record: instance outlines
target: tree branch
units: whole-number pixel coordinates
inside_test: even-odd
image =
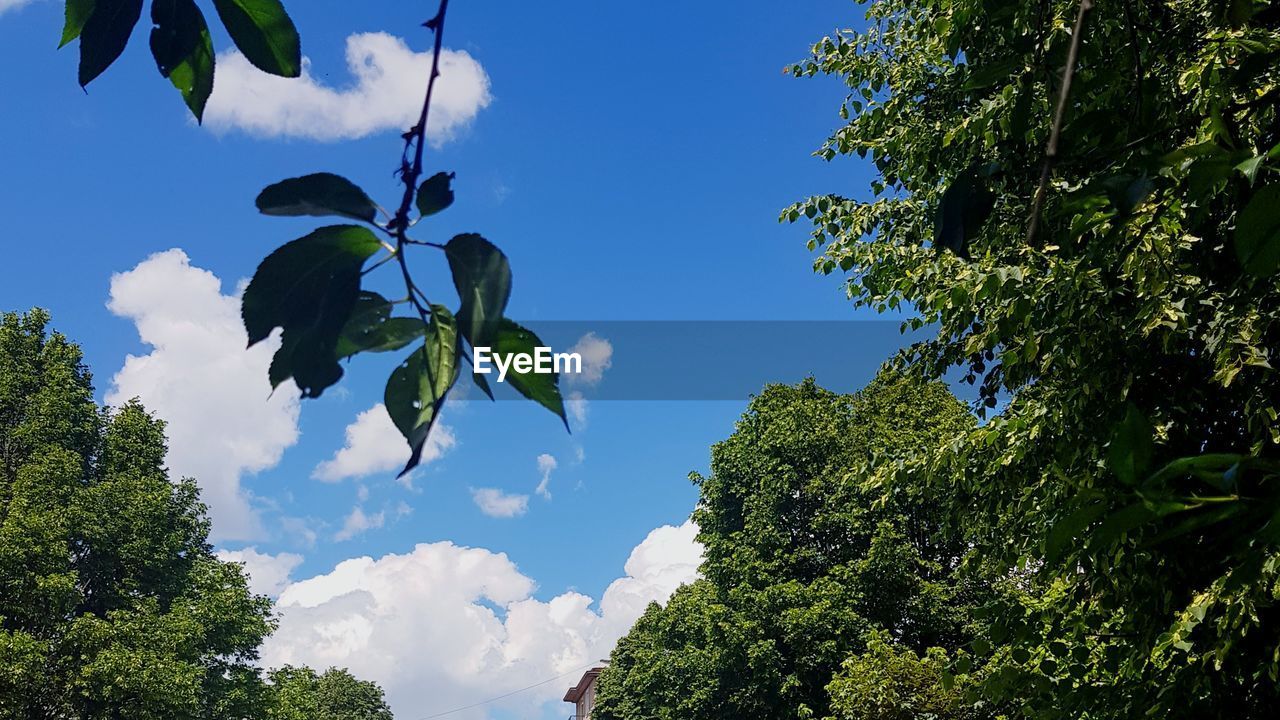
[[[1039,217],[1042,211],[1053,167],[1057,157],[1059,139],[1078,58],[1086,18],[1093,5],[1093,0],[1081,0],[1073,31],[1055,115],[1045,153],[1041,176],[1034,198],[1027,231],[1027,243],[1034,246],[1039,223]]]

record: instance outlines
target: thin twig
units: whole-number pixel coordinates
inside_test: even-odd
[[[1086,18],[1093,5],[1093,0],[1081,0],[1072,36],[1053,124],[1047,146],[1040,180],[1035,194],[1027,232],[1027,244],[1034,245],[1039,223],[1039,217],[1042,211],[1054,163],[1057,156],[1059,139],[1075,71]]]

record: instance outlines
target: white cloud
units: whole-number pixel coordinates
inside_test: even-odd
[[[380,403],[358,415],[346,429],[346,444],[332,458],[317,465],[312,474],[313,478],[328,482],[399,470],[408,459],[409,449],[403,437],[389,416],[384,405]],[[421,463],[425,465],[437,459],[457,443],[449,426],[437,422],[423,450]]]
[[[36,0],[0,0],[0,14],[3,14],[8,11],[20,8]]]
[[[565,405],[568,416],[573,420],[573,425],[579,429],[585,428],[587,424],[587,419],[589,406],[589,402],[585,399],[580,391],[574,390],[569,393],[565,400]]]
[[[599,383],[602,379],[605,371],[611,368],[613,349],[612,344],[606,339],[600,338],[592,332],[588,332],[579,339],[575,345],[567,352],[580,354],[582,361],[582,373],[566,374],[566,381],[572,385],[579,385],[583,384],[593,386]]]
[[[527,512],[529,496],[525,495],[508,494],[496,488],[472,488],[471,492],[474,503],[487,516],[498,518],[509,518],[521,516]]]
[[[410,553],[351,559],[338,564],[331,572],[288,586],[279,597],[280,629],[263,645],[263,665],[307,664],[313,667],[349,667],[356,676],[381,683],[396,716],[419,717],[475,702],[567,673],[605,656],[651,601],[664,602],[678,586],[695,579],[702,554],[692,521],[681,526],[658,528],[633,550],[625,566],[625,576],[611,583],[596,609],[590,597],[570,590],[544,602],[532,596],[536,582],[521,573],[505,554],[443,542],[417,545]],[[531,714],[531,708],[557,702],[575,678],[569,677],[500,702],[454,715],[458,720],[480,720],[491,708]]]
[[[291,572],[303,562],[303,556],[286,552],[275,555],[258,552],[256,548],[251,546],[240,550],[218,550],[215,555],[222,561],[242,563],[249,578],[249,587],[252,592],[276,597],[289,584]]]
[[[194,476],[201,488],[203,501],[209,505],[215,540],[254,540],[263,536],[260,518],[240,484],[243,475],[274,467],[298,437],[299,395],[291,383],[272,392],[266,371],[279,341],[274,338],[246,350],[247,337],[240,320],[239,296],[223,294],[220,280],[207,270],[192,266],[185,252],[175,249],[153,255],[131,270],[112,276],[108,309],[135,324],[142,342],[152,347],[148,355],[129,355],[114,377],[106,401],[117,406],[135,397],[167,423],[168,465],[175,476]]]
[[[399,38],[383,33],[362,33],[347,37],[346,62],[355,83],[343,88],[333,88],[316,79],[310,61],[304,58],[301,78],[283,79],[257,70],[236,50],[218,56],[214,90],[204,116],[205,125],[218,133],[236,129],[259,137],[295,137],[326,141],[360,138],[384,130],[404,131],[417,122],[430,66],[430,52],[415,53]],[[441,56],[440,70],[429,118],[428,139],[436,147],[452,138],[491,102],[489,78],[480,64],[465,51],[445,50]]]
[[[345,519],[342,527],[334,536],[334,541],[345,541],[353,538],[369,530],[381,528],[385,525],[386,517],[385,511],[381,511],[375,514],[368,514],[358,504]]]
[[[535,491],[539,495],[546,499],[550,500],[552,496],[549,490],[549,482],[552,472],[558,467],[558,463],[555,457],[549,454],[544,453],[537,456],[537,463],[538,469],[541,474],[541,480]]]

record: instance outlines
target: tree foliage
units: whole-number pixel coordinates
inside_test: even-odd
[[[882,654],[927,659],[917,672],[938,674],[939,658],[958,651],[975,637],[969,610],[996,591],[956,575],[965,546],[937,531],[938,509],[921,485],[897,481],[889,489],[867,484],[869,467],[895,463],[915,445],[937,445],[973,426],[970,414],[941,385],[885,374],[855,396],[842,396],[820,389],[810,380],[798,386],[770,386],[754,399],[731,437],[713,448],[710,476],[693,476],[702,494],[695,516],[706,552],[702,579],[677,591],[665,607],[654,604],[619,644],[601,681],[596,715],[604,720],[827,717],[864,717],[880,695],[861,675],[837,674],[845,663],[875,662]],[[968,717],[941,709],[961,706],[965,687],[951,684],[944,690],[930,689],[940,717]]]
[[[269,672],[270,692],[265,720],[392,720],[392,715],[384,699],[382,690],[374,683],[359,680],[345,670],[331,668],[321,674],[309,668],[286,666]]]
[[[909,326],[937,331],[896,358],[899,366],[937,378],[956,368],[979,389],[982,409],[1006,405],[996,417],[949,445],[925,447],[900,468],[884,468],[946,489],[947,521],[974,545],[968,565],[996,575],[1034,571],[1042,596],[992,605],[990,632],[1012,649],[1017,667],[989,678],[985,690],[994,697],[1018,697],[1035,717],[1257,716],[1280,702],[1280,633],[1277,629],[1280,525],[1280,386],[1271,359],[1280,338],[1280,203],[1276,203],[1280,146],[1280,8],[1273,3],[1227,0],[1156,0],[1141,3],[963,0],[877,0],[868,4],[867,27],[824,38],[792,74],[839,76],[850,90],[839,112],[845,122],[817,152],[826,159],[855,154],[870,159],[877,173],[869,192],[813,197],[784,211],[783,220],[811,219],[819,272],[847,272],[849,294],[858,305],[910,313]]]
[[[114,409],[98,407],[80,349],[59,334],[47,332],[48,315],[38,310],[24,315],[6,314],[0,320],[0,720],[42,718],[140,720],[257,720],[268,707],[296,707],[263,683],[257,664],[259,645],[274,627],[270,599],[250,593],[241,567],[217,559],[208,543],[209,523],[194,479],[171,481],[165,468],[164,425],[134,401]],[[290,691],[301,698],[310,690],[327,715],[279,715],[283,718],[388,718],[378,689],[331,669],[316,684]]]

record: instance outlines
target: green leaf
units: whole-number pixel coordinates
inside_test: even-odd
[[[342,370],[337,358],[338,341],[358,299],[362,264],[382,246],[369,229],[358,226],[344,225],[323,228],[279,248],[263,260],[245,291],[242,302],[242,316],[251,346],[267,338],[276,327],[283,328],[281,348],[275,354],[269,375],[274,387],[292,376],[305,397],[316,397],[341,378]]]
[[[133,31],[141,16],[143,0],[98,0],[80,32],[80,57],[78,75],[80,86],[85,87],[109,67],[123,52]]]
[[[558,373],[519,373],[513,368],[508,371],[505,381],[525,397],[538,403],[558,416],[569,430],[564,404],[558,385]],[[507,356],[513,354],[527,354],[532,355],[537,347],[545,347],[544,343],[531,331],[507,319],[503,319],[497,337],[497,342],[492,353],[496,356]]]
[[[407,473],[419,464],[422,451],[448,392],[456,380],[459,368],[459,348],[456,323],[448,310],[440,306],[432,306],[431,326],[426,332],[423,345],[412,353],[390,376],[384,394],[384,403],[394,423],[409,443],[411,450],[410,458],[400,475]]]
[[[300,177],[287,179],[269,186],[260,192],[255,204],[262,214],[274,216],[341,216],[373,223],[377,213],[377,206],[362,189],[345,178],[331,173],[316,173]]]
[[[1090,537],[1090,546],[1096,550],[1104,548],[1130,531],[1156,519],[1157,515],[1148,508],[1145,503],[1140,502],[1124,508],[1106,517]]]
[[[1144,475],[1151,461],[1154,451],[1154,430],[1145,415],[1133,404],[1128,403],[1124,417],[1114,430],[1107,453],[1107,465],[1126,484],[1133,485]]]
[[[1264,161],[1267,159],[1265,155],[1258,155],[1243,161],[1236,165],[1235,169],[1239,171],[1248,180],[1250,184],[1254,183]]]
[[[395,305],[376,293],[362,291],[338,341],[336,356],[340,359],[348,358],[360,352],[385,352],[401,349],[425,334],[427,328],[419,317],[390,317],[390,312]]]
[[[1237,218],[1235,237],[1235,249],[1240,262],[1246,271],[1256,276],[1269,276],[1275,273],[1280,265],[1280,184],[1272,184],[1259,189]]]
[[[217,12],[236,46],[254,66],[265,72],[284,77],[299,77],[301,70],[300,40],[296,28],[279,0],[213,0]]]
[[[461,333],[472,346],[492,347],[510,295],[512,278],[508,259],[497,247],[477,234],[460,234],[451,239],[445,247],[454,283],[461,301],[461,305],[457,318]]]
[[[492,401],[496,400],[493,392],[487,380],[485,375],[473,372],[472,375],[474,384]]]
[[[1063,519],[1054,524],[1046,538],[1045,545],[1045,561],[1050,564],[1055,564],[1060,560],[1064,552],[1076,537],[1106,510],[1106,506],[1103,502],[1078,508]]]
[[[64,27],[59,48],[64,47],[73,40],[79,37],[86,22],[93,12],[95,5],[95,0],[67,0],[65,6],[65,16]]]
[[[1120,216],[1125,217],[1129,216],[1151,192],[1154,187],[1152,180],[1144,175],[1138,177],[1123,175],[1109,177],[1102,181],[1101,185],[1112,205]]]
[[[940,201],[935,220],[934,247],[940,250],[944,248],[950,250],[963,259],[969,259],[968,244],[978,233],[989,217],[994,207],[995,196],[988,188],[977,167],[973,166],[960,174],[944,192]]]
[[[440,172],[423,181],[417,192],[416,203],[420,214],[424,217],[435,214],[449,207],[454,202],[454,193],[451,188],[451,182],[456,174]]]
[[[152,0],[151,15],[154,26],[150,36],[150,47],[160,73],[177,88],[194,116],[200,121],[213,87],[215,66],[215,56],[210,33],[203,15],[193,0]]]
[[[1015,80],[1023,67],[1024,63],[1021,57],[1014,56],[986,64],[981,67],[966,66],[968,70],[968,75],[962,89],[970,91],[984,89],[1004,80],[1009,81]]]

